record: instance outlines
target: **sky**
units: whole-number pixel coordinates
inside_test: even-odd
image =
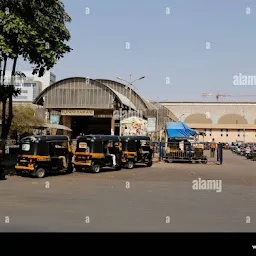
[[[256,2],[252,0],[133,0],[126,1],[115,0],[64,0],[65,8],[73,20],[67,26],[71,34],[71,40],[67,43],[74,49],[62,58],[52,71],[56,74],[58,80],[69,77],[76,76],[89,77],[93,79],[102,78],[118,81],[117,76],[129,81],[131,73],[133,80],[145,75],[145,78],[134,83],[141,95],[148,99],[163,101],[217,101],[214,97],[203,98],[202,93],[214,93],[255,95],[250,97],[222,97],[220,101],[256,101],[256,80],[234,85],[234,76],[240,74],[244,76],[256,76]],[[21,61],[17,64],[20,70],[26,70],[31,67]]]

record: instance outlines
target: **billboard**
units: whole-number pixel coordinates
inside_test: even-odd
[[[60,116],[56,115],[51,115],[50,118],[50,124],[59,124],[60,120]]]
[[[120,135],[123,136],[146,136],[147,134],[147,120],[137,117],[130,117],[128,118],[122,119],[120,122]]]
[[[147,123],[147,132],[149,133],[157,131],[156,130],[156,118],[148,118]]]

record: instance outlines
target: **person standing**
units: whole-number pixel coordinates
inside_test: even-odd
[[[213,158],[215,157],[215,153],[217,145],[213,137],[211,144],[210,142],[210,157]]]

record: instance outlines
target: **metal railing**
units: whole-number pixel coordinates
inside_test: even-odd
[[[222,164],[223,162],[223,148],[222,144],[217,144],[215,149],[210,149],[208,145],[202,142],[196,143],[185,143],[180,147],[180,143],[170,142],[152,142],[153,150],[153,155],[156,160],[156,157],[159,161],[174,162],[189,162],[202,163],[207,164],[205,163],[212,162]]]

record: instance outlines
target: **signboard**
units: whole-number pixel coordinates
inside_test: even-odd
[[[85,142],[80,142],[79,144],[79,148],[84,149],[87,147],[87,143]]]
[[[59,124],[60,118],[60,116],[52,115],[50,117],[50,124]]]
[[[65,109],[61,110],[61,115],[64,116],[93,116],[94,114],[94,110],[78,109]]]
[[[150,134],[150,132],[155,132],[156,128],[156,118],[148,118],[147,126],[147,130]]]

